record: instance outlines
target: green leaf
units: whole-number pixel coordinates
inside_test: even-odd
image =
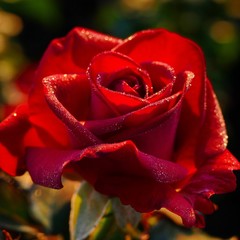
[[[118,198],[114,198],[113,200],[112,198],[112,206],[113,210],[116,220],[118,226],[122,229],[126,229],[127,225],[129,224],[135,227],[137,226],[141,218],[141,213],[137,212],[129,205],[123,205]]]
[[[88,183],[84,182],[73,196],[71,204],[70,223],[70,234],[72,240],[81,240],[86,238],[93,230],[97,225],[103,216],[109,203],[109,199],[105,196],[95,191]]]
[[[70,204],[71,197],[75,191],[76,186],[74,182],[64,179],[64,186],[61,190],[57,190],[35,185],[32,189],[30,197],[31,201],[31,210],[34,216],[44,227],[46,231],[51,233],[55,232],[59,229],[63,230],[66,225],[66,222],[64,218],[66,218],[66,213],[61,216],[66,205]],[[62,226],[56,226],[58,225],[64,225]],[[68,232],[68,225],[67,227],[66,227]]]
[[[39,1],[25,0],[17,0],[13,1],[5,0],[0,2],[0,8],[2,8],[7,11],[14,13],[18,14],[16,15],[24,16],[46,27],[55,27],[62,22],[62,18],[59,6],[55,0],[43,0]]]
[[[0,216],[4,216],[11,219],[15,222],[23,224],[26,224],[30,219],[30,215],[28,207],[29,205],[28,196],[26,192],[21,189],[20,188],[15,180],[9,176],[6,175],[2,172],[0,172]]]
[[[180,239],[180,235],[178,234],[182,234],[184,236],[183,240],[187,239],[187,236],[191,234],[192,234],[192,229],[185,228],[176,224],[170,220],[166,218],[167,219],[162,219],[153,227],[151,229],[149,233],[150,235],[150,239],[153,240],[166,240],[170,239],[175,240]],[[197,238],[192,238],[195,239],[199,239]]]
[[[28,234],[34,236],[36,236],[39,232],[40,231],[36,228],[30,225],[22,224],[15,222],[11,219],[9,219],[6,217],[0,215],[0,230],[3,229],[10,231],[14,231],[15,233],[17,232],[23,234]]]
[[[104,239],[109,240],[124,240],[125,238],[125,234],[116,224],[115,218],[112,211],[112,207],[111,204],[108,204],[108,206],[105,212],[103,217],[100,220],[98,224],[94,230],[91,233],[87,239],[90,240],[100,240]]]

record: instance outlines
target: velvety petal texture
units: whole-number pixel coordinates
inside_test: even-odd
[[[24,161],[22,159],[24,152],[24,147],[22,141],[24,136],[29,129],[30,125],[28,121],[28,110],[26,105],[20,106],[11,114],[0,124],[0,150],[1,154],[0,161],[0,165],[1,169],[5,171],[11,175],[16,175],[24,171],[25,165]],[[15,140],[17,143],[21,142],[21,144],[14,144]]]
[[[138,212],[151,212],[163,208],[180,216],[185,226],[204,227],[204,214],[211,214],[216,209],[210,199],[211,195],[233,191],[237,185],[233,170],[240,170],[240,164],[227,149],[227,137],[225,125],[219,104],[206,74],[204,57],[199,47],[193,42],[174,33],[161,29],[154,29],[139,32],[124,40],[119,39],[82,28],[75,28],[64,38],[56,39],[51,42],[37,68],[28,77],[32,84],[27,103],[22,104],[10,116],[0,123],[0,168],[11,175],[18,175],[27,170],[35,183],[57,189],[62,187],[62,176],[69,177],[78,175],[90,183],[97,191],[110,197],[118,197],[123,204],[131,205]]]

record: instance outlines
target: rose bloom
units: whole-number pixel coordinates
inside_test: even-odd
[[[46,51],[36,71],[32,76],[32,86],[27,102],[21,105],[7,118],[0,124],[0,168],[12,176],[21,174],[27,170],[35,183],[54,188],[62,188],[61,175],[72,176],[79,175],[91,184],[98,191],[111,197],[117,197],[125,204],[129,204],[137,211],[146,213],[164,208],[180,216],[185,226],[204,227],[203,214],[208,214],[214,211],[214,204],[208,199],[211,195],[233,191],[236,186],[235,176],[231,170],[239,169],[239,163],[226,148],[227,138],[223,117],[211,85],[206,75],[204,57],[199,47],[191,41],[176,34],[160,29],[142,31],[124,40],[119,39],[81,28],[75,28],[66,37],[53,40]]]

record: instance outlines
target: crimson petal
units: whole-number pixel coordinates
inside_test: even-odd
[[[0,161],[0,168],[6,172],[11,175],[19,175],[25,171],[25,165],[23,157],[24,153],[24,137],[27,133],[30,128],[30,125],[28,119],[28,110],[27,105],[20,105],[15,111],[2,122],[0,124],[0,150],[1,154]]]
[[[71,144],[80,148],[95,144],[101,142],[97,138],[76,119],[72,114],[86,116],[87,105],[89,104],[89,87],[88,82],[85,75],[75,74],[65,74],[63,75],[55,75],[44,78],[43,81],[45,96],[49,106],[56,115],[66,126],[71,136],[74,136],[73,143]],[[69,105],[69,108],[64,107]],[[68,101],[71,101],[70,105]]]
[[[164,63],[151,61],[149,62],[145,62],[141,63],[141,65],[148,73],[151,79],[153,87],[155,93],[160,91],[170,84],[172,84],[172,86],[176,79],[176,75],[174,69],[166,64]]]
[[[194,193],[200,193],[208,197],[209,197],[213,194],[219,194],[232,191],[236,188],[236,180],[233,170],[237,170],[240,168],[240,164],[234,156],[226,149],[224,152],[209,159],[203,165],[198,168],[197,172],[193,175],[188,184],[184,187],[184,191]]]
[[[161,208],[165,208],[181,217],[185,226],[190,227],[194,226],[199,227],[203,227],[203,219],[196,214],[195,213],[193,207],[189,201],[182,195],[174,190],[171,186],[167,184],[163,184],[150,181],[146,181],[146,179],[139,178],[133,179],[132,177],[126,176],[125,178],[119,179],[118,177],[110,176],[111,177],[105,176],[103,180],[100,178],[96,185],[96,189],[104,194],[106,194],[119,197],[123,204],[130,205],[136,210],[140,212],[150,212],[154,210],[160,210]],[[104,184],[107,179],[112,184]]]
[[[62,187],[61,180],[61,176],[65,167],[71,168],[77,172],[93,185],[97,184],[99,179],[103,180],[106,176],[108,179],[111,175],[114,179],[117,177],[122,180],[126,177],[131,176],[132,180],[141,178],[158,183],[166,183],[171,184],[183,179],[186,175],[186,171],[180,165],[143,153],[137,149],[133,142],[129,141],[110,144],[102,144],[86,148],[82,150],[62,150],[42,148],[29,148],[27,155],[27,165],[30,173],[35,183],[41,184],[49,187],[58,188]],[[108,184],[111,185],[111,181],[107,181]],[[122,185],[123,189],[126,185]]]
[[[218,102],[215,94],[209,81],[207,81],[206,92],[206,113],[203,126],[201,127],[201,132],[197,146],[198,146],[197,153],[198,160],[197,164],[201,165],[206,157],[211,157],[217,154],[224,152],[227,146],[228,138],[225,125],[224,119]]]
[[[236,178],[232,170],[239,170],[240,164],[227,149],[224,152],[206,161],[203,165],[199,167],[197,171],[189,180],[185,187],[181,191],[184,196],[191,202],[195,209],[205,214],[211,214],[215,209],[213,203],[208,199],[214,194],[220,194],[228,192],[234,191],[236,187]]]

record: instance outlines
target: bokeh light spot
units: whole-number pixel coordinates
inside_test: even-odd
[[[212,39],[218,43],[222,44],[227,43],[229,43],[233,41],[236,37],[236,31],[235,26],[231,23],[227,21],[217,21],[213,23],[210,29],[210,35]]]
[[[0,34],[0,54],[4,52],[6,50],[7,46],[7,40],[6,36],[5,36],[2,34]]]
[[[126,0],[122,0],[122,2],[123,6],[129,9],[130,10],[143,11],[147,11],[153,9],[154,5],[155,7],[156,1],[157,0],[130,0],[132,1]]]
[[[9,13],[5,11],[1,10],[0,11],[0,33],[4,34],[8,36],[15,36],[19,34],[22,31],[23,25],[21,18],[15,14]]]
[[[0,63],[0,81],[4,81],[7,82],[12,80],[16,73],[16,69],[14,67],[11,63],[12,62],[10,62],[6,60],[1,60]]]
[[[231,16],[231,17],[240,18],[240,1],[238,0],[228,0],[226,3],[226,8],[227,14]]]

